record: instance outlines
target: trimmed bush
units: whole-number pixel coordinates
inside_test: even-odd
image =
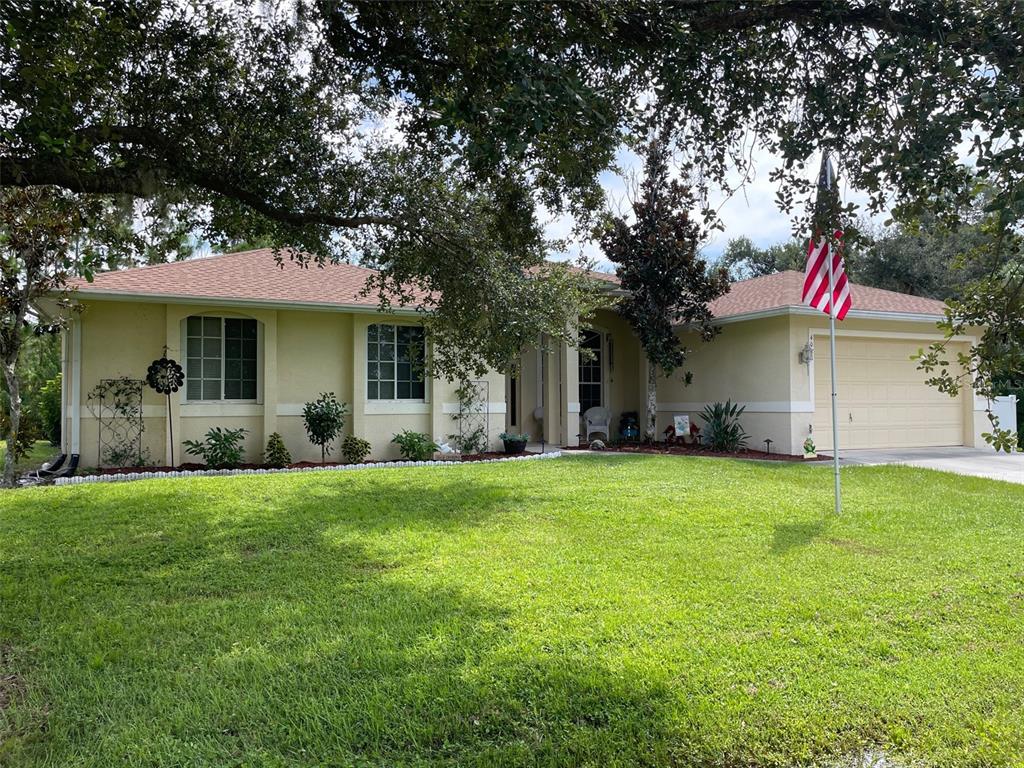
[[[326,454],[331,451],[332,444],[344,427],[346,415],[348,411],[348,405],[339,401],[332,391],[331,393],[321,393],[317,400],[306,403],[303,410],[305,428],[311,442],[321,448],[322,462],[326,463]]]
[[[207,466],[214,468],[235,468],[242,462],[243,454],[241,443],[248,431],[244,428],[230,429],[215,427],[206,432],[205,441],[196,441],[190,440],[184,441],[187,453],[202,457]]]
[[[344,440],[341,445],[341,450],[343,458],[346,463],[355,464],[363,462],[371,451],[371,445],[368,441],[350,434]]]
[[[407,460],[416,461],[424,461],[430,459],[439,446],[427,435],[409,430],[404,430],[394,436],[392,442],[398,445],[401,456]]]
[[[280,434],[276,432],[269,436],[265,452],[265,463],[272,468],[280,468],[288,466],[292,463],[292,458],[284,443]]]

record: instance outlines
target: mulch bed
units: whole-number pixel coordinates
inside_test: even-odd
[[[147,472],[198,471],[210,469],[206,465],[197,463],[184,463],[177,466],[104,467],[91,471],[88,474],[101,475],[129,474]],[[525,451],[517,454],[507,454],[503,452],[489,452],[474,454],[466,454],[459,457],[448,459],[454,462],[475,462],[498,458],[506,458],[510,456],[520,456],[535,455],[540,452]],[[324,463],[307,461],[303,461],[287,465],[286,469],[298,469],[314,467],[331,467],[348,465],[348,462],[328,462]],[[231,469],[270,469],[267,464],[243,463]],[[367,461],[363,464],[375,463]],[[393,461],[401,461],[400,458]]]
[[[717,451],[701,446],[689,444],[674,444],[658,443],[651,445],[630,443],[609,445],[607,451],[618,452],[670,455],[698,456],[793,462],[831,461],[831,456],[820,454],[815,459],[804,459],[802,455],[793,455],[774,452],[768,453],[758,450],[744,450],[733,452]],[[568,446],[563,450],[591,450],[587,444],[579,446]]]

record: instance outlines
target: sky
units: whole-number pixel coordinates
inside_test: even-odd
[[[758,246],[763,247],[788,241],[793,237],[791,218],[777,208],[775,200],[777,185],[769,180],[770,171],[779,161],[771,154],[763,150],[754,152],[755,171],[753,179],[727,199],[721,191],[712,195],[712,204],[717,208],[725,231],[713,231],[703,246],[701,253],[712,262],[721,256],[729,240],[745,236]],[[637,176],[642,168],[642,160],[624,148],[615,159],[625,175],[608,172],[601,174],[601,182],[612,210],[617,213],[629,207],[630,175]],[[553,257],[560,260],[575,258],[582,249],[583,254],[596,261],[598,269],[609,270],[613,267],[603,256],[597,244],[593,242],[573,242],[573,248],[567,253],[557,254]],[[542,221],[547,220],[546,232],[550,238],[569,238],[573,221],[569,217],[547,218],[542,214]],[[845,201],[865,205],[868,196],[846,188],[842,193]],[[816,172],[818,163],[811,163]]]

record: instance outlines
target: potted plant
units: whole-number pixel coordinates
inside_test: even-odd
[[[526,449],[527,444],[530,438],[529,434],[520,434],[503,432],[499,436],[504,445],[504,453],[511,454],[523,453]]]
[[[816,451],[816,447],[813,440],[809,435],[803,444],[803,455],[804,459],[811,459],[817,457]]]

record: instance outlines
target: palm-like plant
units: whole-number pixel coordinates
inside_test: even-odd
[[[736,451],[746,447],[749,436],[742,427],[739,418],[745,410],[745,406],[734,404],[729,399],[724,403],[720,402],[706,405],[700,416],[707,423],[704,432],[707,444],[711,449],[722,451]]]

